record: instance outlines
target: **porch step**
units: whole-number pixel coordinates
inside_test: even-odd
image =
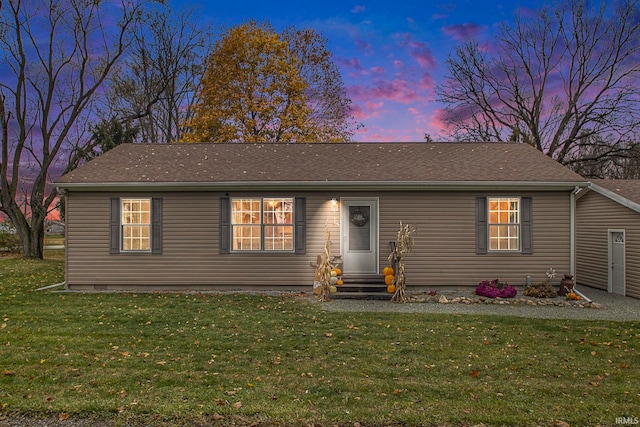
[[[387,300],[391,299],[392,294],[388,293],[386,285],[384,283],[384,276],[380,274],[360,274],[356,275],[342,275],[343,285],[337,287],[337,292],[331,295],[333,299],[366,299]]]

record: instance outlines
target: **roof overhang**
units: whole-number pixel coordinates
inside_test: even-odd
[[[594,183],[590,183],[589,189],[594,191],[628,208],[640,213],[640,204],[632,201],[625,197]]]
[[[303,182],[281,181],[270,181],[248,182],[240,181],[236,182],[134,182],[112,183],[55,183],[57,188],[68,191],[88,191],[97,192],[130,191],[155,191],[159,192],[178,191],[246,191],[264,190],[295,191],[325,191],[329,190],[358,191],[480,191],[504,190],[517,191],[566,191],[573,190],[577,187],[584,188],[589,186],[589,182],[549,182],[509,181],[428,181],[424,182],[408,181],[382,181],[378,182],[370,181],[307,181]]]

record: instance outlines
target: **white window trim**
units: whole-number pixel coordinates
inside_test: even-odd
[[[490,253],[520,253],[522,250],[522,196],[487,196],[487,251]],[[497,200],[518,200],[518,223],[491,223],[491,202]],[[517,245],[517,249],[492,249],[491,244],[491,230],[492,226],[505,226],[516,225],[518,229]]]
[[[271,254],[284,253],[295,253],[295,197],[283,196],[249,196],[245,197],[231,197],[230,200],[230,253],[261,254],[267,253]],[[291,249],[265,249],[265,227],[271,224],[264,224],[264,219],[265,209],[264,211],[265,200],[276,199],[289,200],[292,206],[291,215],[291,223],[282,225],[291,228]],[[260,224],[238,224],[234,223],[234,218],[233,203],[238,200],[260,200]],[[252,225],[260,227],[260,249],[234,249],[234,228],[238,226],[250,226]]]
[[[148,197],[141,197],[134,198],[128,197],[130,198],[120,198],[120,252],[125,253],[152,253],[152,211],[153,207],[152,198]],[[149,205],[149,220],[148,224],[126,224],[122,221],[124,213],[124,205],[126,201],[147,201]],[[149,235],[149,249],[125,249],[125,236],[124,229],[128,226],[147,226]]]

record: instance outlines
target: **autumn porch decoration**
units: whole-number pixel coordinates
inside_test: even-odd
[[[395,289],[391,301],[398,302],[407,302],[408,300],[406,293],[405,260],[404,261],[405,256],[413,251],[414,245],[413,235],[416,231],[415,227],[403,224],[400,220],[400,228],[397,233],[397,237],[396,241],[395,250],[390,254],[388,259],[390,264],[395,261],[397,268],[395,279]]]

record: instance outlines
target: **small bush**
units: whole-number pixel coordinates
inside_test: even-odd
[[[548,282],[540,282],[538,283],[534,283],[525,287],[523,294],[526,296],[538,298],[554,298],[558,296],[558,294],[554,287]]]
[[[502,283],[497,279],[491,281],[485,280],[479,283],[475,290],[475,294],[491,298],[512,298],[516,296],[517,290],[512,286],[506,283]]]
[[[7,233],[0,233],[0,252],[18,253],[21,251],[22,245],[20,240],[17,234]]]

